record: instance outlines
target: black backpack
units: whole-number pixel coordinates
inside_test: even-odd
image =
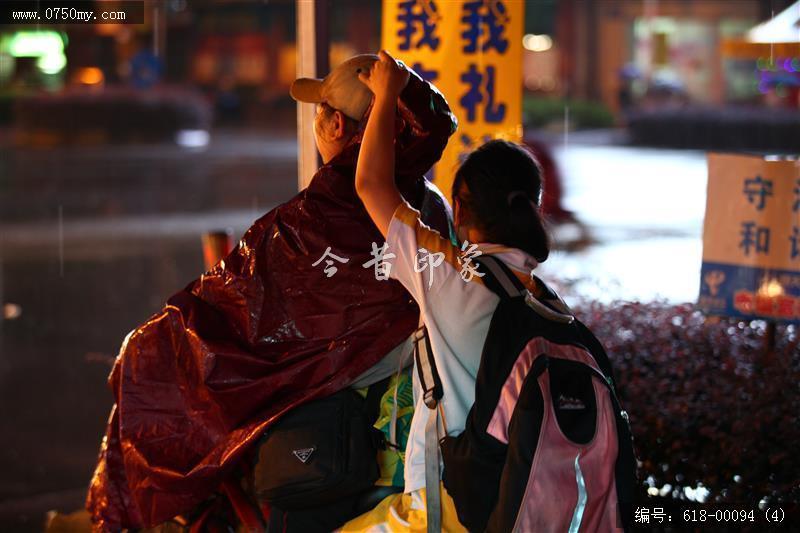
[[[476,383],[475,399],[462,434],[438,441],[444,464],[442,482],[455,504],[459,520],[469,531],[605,531],[629,528],[636,483],[636,462],[628,417],[617,400],[610,362],[600,342],[569,310],[562,300],[537,277],[545,296],[536,299],[504,263],[491,256],[476,257],[485,285],[500,297],[484,345]],[[415,355],[421,383],[433,421],[442,390],[426,334],[421,336]],[[441,527],[438,491],[428,489],[428,532]],[[433,480],[439,464],[427,461],[430,448],[426,446],[426,468]],[[432,421],[426,434],[426,442],[435,442],[437,427]]]
[[[257,501],[267,503],[271,509],[267,531],[314,533],[330,531],[372,508],[380,499],[397,491],[392,487],[377,487],[373,485],[380,475],[377,457],[378,449],[384,446],[383,434],[372,426],[378,416],[381,396],[387,389],[390,377],[370,386],[365,399],[352,389],[344,389],[332,395],[303,404],[291,410],[266,431],[257,448],[257,461],[253,469],[252,484]]]

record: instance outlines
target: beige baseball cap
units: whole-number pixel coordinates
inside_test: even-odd
[[[354,120],[361,120],[372,99],[372,91],[358,79],[358,74],[369,70],[374,62],[378,60],[378,56],[373,54],[363,54],[352,57],[335,68],[324,79],[306,78],[300,78],[291,83],[290,94],[296,101],[311,103],[326,103]]]

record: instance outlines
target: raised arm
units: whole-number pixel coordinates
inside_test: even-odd
[[[371,89],[375,96],[375,101],[365,129],[356,168],[355,181],[356,190],[368,213],[382,234],[386,236],[393,215],[402,198],[395,184],[395,164],[394,133],[398,96],[408,82],[409,72],[401,66],[386,51],[380,51],[379,58],[368,72],[359,74],[360,80]]]

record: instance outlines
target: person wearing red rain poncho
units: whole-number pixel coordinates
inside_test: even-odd
[[[291,90],[295,99],[319,102],[314,131],[324,163],[305,190],[254,222],[227,258],[169,298],[164,308],[130,333],[124,341],[108,381],[115,398],[86,503],[97,531],[152,526],[190,510],[214,493],[272,423],[293,407],[346,388],[406,340],[418,324],[418,307],[398,282],[378,279],[373,268],[362,266],[372,260],[373,243],[380,247],[384,241],[353,189],[355,166],[372,94],[356,79],[378,56],[364,55],[352,58],[332,71],[324,80],[297,80]],[[398,185],[407,201],[423,212],[427,223],[447,236],[450,218],[449,205],[423,175],[439,158],[457,123],[441,93],[413,72],[399,100],[396,140]],[[348,260],[344,264],[329,255]]]

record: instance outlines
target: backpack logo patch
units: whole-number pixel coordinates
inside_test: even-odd
[[[581,410],[586,408],[584,402],[577,398],[565,396],[566,395],[561,394],[557,401],[557,408],[561,410]]]
[[[293,455],[304,464],[307,463],[311,456],[315,450],[315,447],[306,448],[294,450],[292,452]]]

